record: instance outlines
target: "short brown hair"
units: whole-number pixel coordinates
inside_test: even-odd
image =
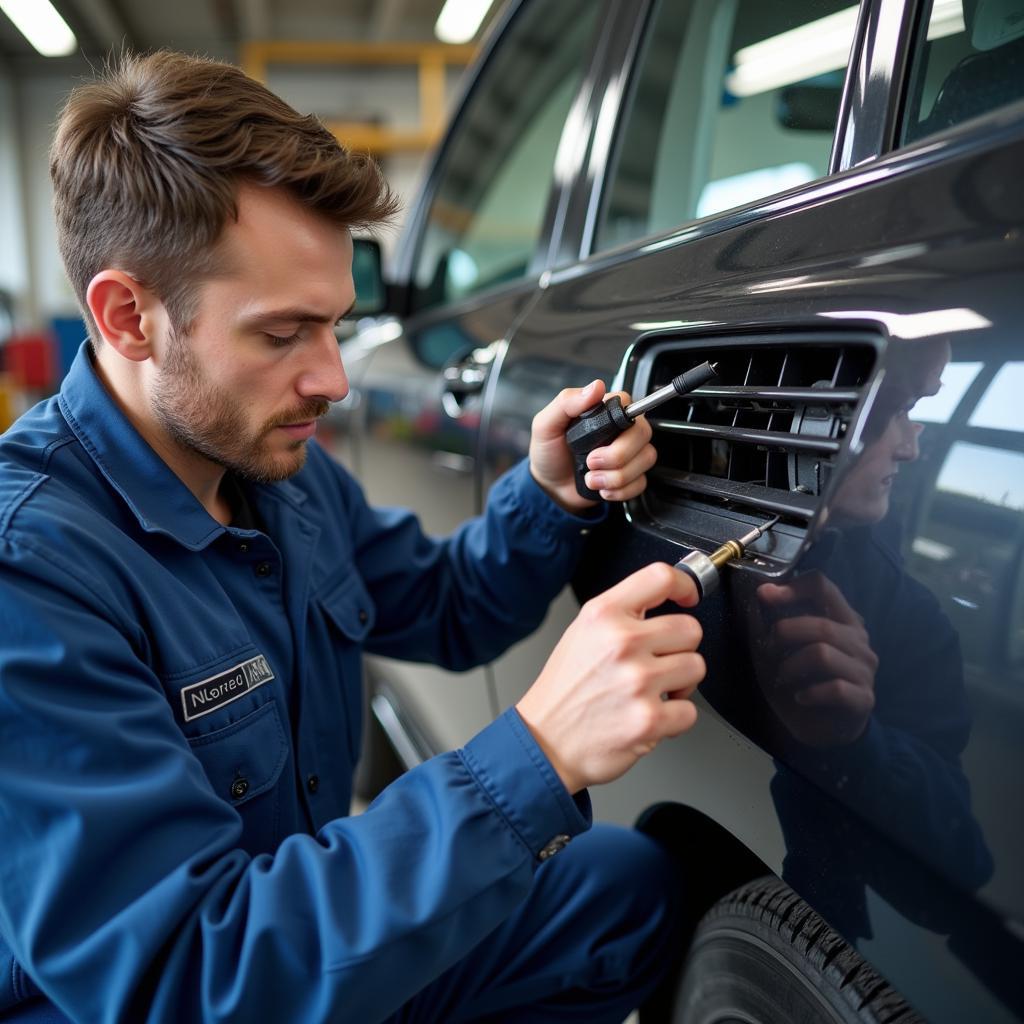
[[[301,203],[339,225],[358,229],[392,218],[399,203],[369,156],[345,150],[316,117],[302,115],[233,65],[167,50],[144,56],[124,54],[95,81],[74,89],[62,110],[50,154],[59,250],[95,344],[100,340],[84,298],[92,277],[107,266],[121,269],[154,291],[162,300],[176,329],[185,332],[195,313],[195,284],[215,270],[212,251],[228,218],[237,219],[237,191],[242,183],[283,188]]]

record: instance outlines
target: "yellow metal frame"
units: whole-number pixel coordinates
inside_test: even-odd
[[[350,148],[378,154],[428,149],[439,140],[445,124],[445,80],[448,66],[466,66],[476,54],[476,47],[468,45],[401,43],[328,43],[273,41],[251,41],[242,46],[242,66],[250,76],[265,83],[269,64],[304,64],[354,66],[416,66],[418,70],[418,86],[420,109],[420,124],[412,129],[390,129],[364,123],[339,120],[326,122],[327,126],[343,144]]]

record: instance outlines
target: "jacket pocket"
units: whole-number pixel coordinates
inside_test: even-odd
[[[240,810],[244,827],[243,846],[253,853],[271,849],[276,841],[279,812],[279,795],[275,790],[288,758],[288,744],[276,702],[273,698],[232,724],[189,740],[190,747],[201,763],[208,779],[217,795]]]
[[[356,572],[352,571],[331,588],[318,596],[317,599],[330,619],[341,633],[353,643],[362,644],[372,628],[376,618],[375,607],[361,578]]]

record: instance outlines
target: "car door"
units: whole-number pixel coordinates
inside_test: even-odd
[[[723,250],[722,237],[741,217],[729,210],[730,187],[752,196],[769,195],[790,182],[823,180],[828,175],[846,63],[856,28],[856,10],[847,15],[834,66],[800,94],[790,89],[785,101],[803,106],[789,117],[803,116],[799,128],[785,129],[774,112],[782,89],[754,95],[738,122],[739,103],[722,98],[726,62],[738,50],[807,22],[850,9],[844,2],[679,2],[650,5],[645,18],[633,16],[636,32],[620,32],[624,47],[617,79],[609,84],[597,121],[616,128],[595,135],[582,188],[574,195],[567,212],[573,239],[563,237],[563,268],[555,270],[512,341],[495,388],[484,466],[488,484],[523,451],[510,441],[523,435],[523,427],[557,387],[598,374],[641,395],[655,379],[647,369],[637,375],[636,358],[667,340],[701,333],[702,326],[726,327],[747,287],[729,270],[730,260],[744,265],[732,232]],[[611,517],[635,527],[622,539],[605,529],[596,538],[575,582],[584,596],[657,556],[663,534],[647,530],[646,501]],[[515,702],[578,608],[568,597],[553,610],[544,630],[520,644],[494,666],[500,706]],[[636,796],[680,795],[657,764],[641,763],[627,779],[643,776],[643,783],[604,787],[596,794],[600,814],[627,823],[641,810]],[[746,828],[758,832],[760,845],[783,849],[770,801],[743,815]],[[749,281],[757,288],[766,286],[765,268],[758,257],[750,257]],[[766,783],[756,755],[749,769],[764,794]],[[757,225],[764,211],[753,208],[741,219]],[[689,219],[704,225],[664,234]],[[745,762],[745,745],[739,744],[734,772]],[[694,292],[715,312],[701,313]],[[710,216],[716,203],[728,212],[717,218]],[[691,363],[703,361],[698,348]],[[700,732],[690,746],[704,742]]]
[[[499,23],[410,216],[392,277],[401,296],[401,315],[363,322],[342,352],[360,371],[351,404],[351,459],[372,503],[414,507],[428,532],[444,536],[480,508],[478,444],[485,385],[517,321],[530,304],[560,222],[564,179],[571,178],[592,85],[589,70],[603,36],[603,4],[569,0],[554,7],[537,2],[513,3]],[[401,743],[406,762],[460,745],[493,717],[495,705],[485,669],[459,674],[372,657],[366,663],[378,707],[390,720],[401,719],[408,734]]]
[[[626,822],[661,801],[687,806],[726,829],[796,890],[933,1020],[1012,1020],[1021,1012],[1012,951],[1021,947],[1000,921],[1021,916],[1024,891],[1019,806],[1022,713],[1020,660],[1021,406],[1012,396],[1021,364],[1021,199],[1014,178],[1024,156],[1017,8],[983,4],[844,3],[663,0],[653,6],[626,85],[608,89],[588,160],[588,177],[566,210],[579,247],[551,276],[515,332],[495,388],[485,462],[487,482],[517,455],[523,423],[552,393],[542,381],[602,374],[640,396],[705,358],[718,361],[719,379],[688,400],[677,399],[651,414],[660,458],[648,490],[596,533],[575,581],[584,598],[652,560],[674,562],[692,549],[707,551],[777,514],[781,519],[699,608],[708,668],[694,732],[663,744],[621,780],[592,794],[597,814]],[[568,620],[570,606],[495,667],[499,705],[514,703]],[[872,707],[837,683],[796,700],[836,650],[850,657],[835,679],[858,674]]]

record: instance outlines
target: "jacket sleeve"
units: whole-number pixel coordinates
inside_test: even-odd
[[[551,603],[572,575],[589,531],[606,517],[604,506],[598,506],[591,517],[572,516],[561,509],[535,483],[524,460],[498,480],[492,489],[484,514],[461,525],[451,536],[440,541],[426,536],[414,515],[402,509],[370,509],[356,483],[344,474],[342,499],[355,537],[355,561],[376,605],[376,624],[365,645],[370,652],[407,660],[426,661],[457,671],[488,662],[537,628]]]
[[[0,937],[32,981],[74,1021],[115,1022],[377,1020],[387,1015],[478,943],[523,900],[542,848],[556,834],[576,835],[589,825],[589,803],[569,796],[514,711],[506,713],[461,749],[434,759],[401,777],[361,816],[330,821],[317,835],[292,835],[272,854],[251,857],[240,849],[241,822],[237,812],[214,793],[176,724],[158,681],[146,665],[139,627],[116,619],[92,581],[39,549],[0,539],[0,777]]]

